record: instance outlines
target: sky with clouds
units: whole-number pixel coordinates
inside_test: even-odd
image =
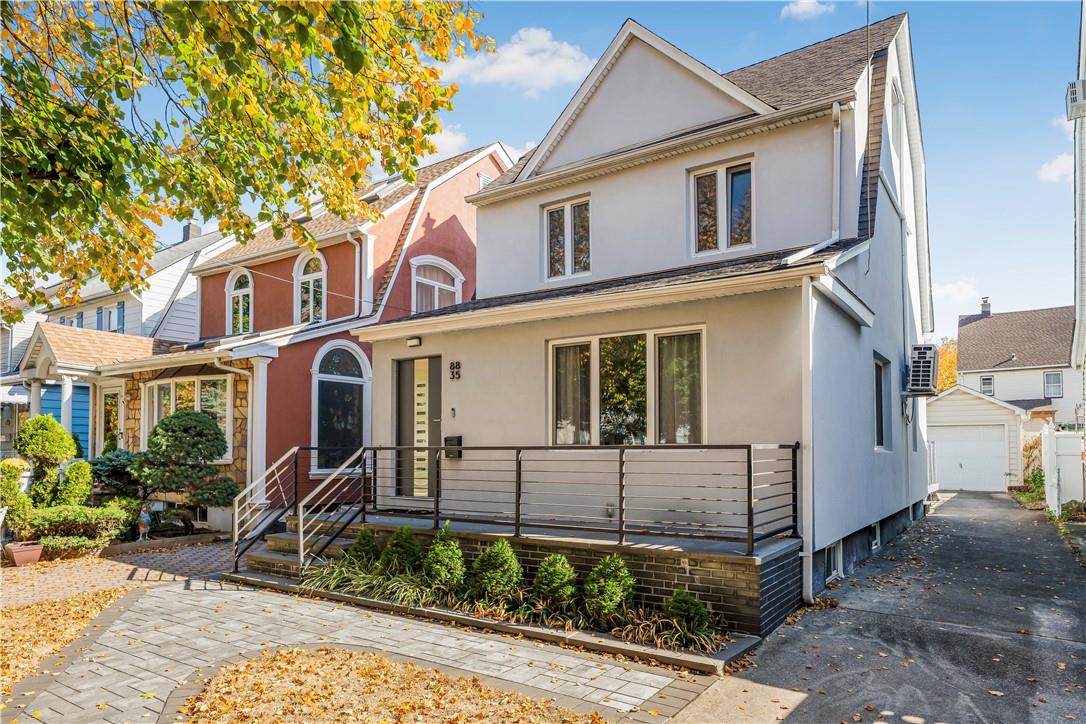
[[[976,311],[981,295],[991,296],[994,311],[1072,304],[1073,262],[1072,148],[1069,127],[1064,121],[1064,89],[1076,70],[1079,4],[1072,2],[873,2],[872,21],[905,11],[910,13],[928,175],[929,217],[938,337],[955,335],[957,315]],[[497,41],[496,53],[453,60],[444,72],[462,88],[437,143],[441,156],[501,140],[516,157],[541,139],[625,19],[630,16],[718,71],[734,69],[863,25],[867,11],[863,3],[799,0],[790,2],[649,3],[474,3],[485,16],[479,28]],[[164,241],[177,230],[167,226]]]

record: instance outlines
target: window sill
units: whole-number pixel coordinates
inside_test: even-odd
[[[695,259],[714,258],[722,257],[731,254],[737,254],[743,252],[750,252],[756,249],[756,245],[753,243],[740,245],[730,246],[721,249],[700,251],[696,251],[692,252],[691,257]]]
[[[569,275],[565,275],[552,277],[547,277],[542,281],[545,283],[556,283],[565,282],[571,280],[591,278],[592,274],[591,270],[586,272],[580,272]]]

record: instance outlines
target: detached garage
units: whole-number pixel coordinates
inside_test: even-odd
[[[1028,414],[1021,408],[962,386],[955,386],[934,397],[927,405],[928,438],[932,446],[934,481],[940,490],[959,490],[1005,492],[1008,485],[1019,485],[1022,479],[1022,458],[1023,426]]]

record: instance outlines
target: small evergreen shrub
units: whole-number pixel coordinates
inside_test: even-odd
[[[113,450],[105,452],[101,455],[91,460],[93,479],[109,494],[133,498],[143,499],[147,497],[144,487],[134,473],[135,462],[143,457],[144,453],[135,453],[124,450]]]
[[[542,561],[537,571],[533,584],[533,592],[536,597],[551,607],[558,608],[564,608],[572,602],[576,594],[576,572],[565,556],[560,554],[552,554]]]
[[[40,415],[26,421],[22,426],[14,441],[15,449],[33,465],[33,474],[30,492],[30,496],[35,506],[50,506],[55,504],[59,479],[59,465],[70,460],[76,456],[77,448],[73,437],[50,415]]]
[[[363,528],[345,553],[345,557],[355,561],[374,562],[380,557],[380,549],[376,535],[371,529]]]
[[[128,516],[126,512],[118,508],[106,507],[95,508],[82,506],[56,506],[33,510],[29,518],[29,526],[34,537],[41,538],[52,536],[77,536],[90,539],[113,538],[127,525]]]
[[[677,589],[665,604],[665,613],[685,630],[695,632],[708,630],[710,621],[708,612],[705,604],[692,594],[683,589]]]
[[[634,581],[623,559],[616,554],[611,554],[602,559],[592,570],[587,577],[583,588],[584,606],[590,617],[600,623],[606,623],[629,608],[632,598]]]
[[[190,494],[189,501],[192,505],[211,507],[228,507],[233,505],[234,498],[240,493],[241,489],[238,483],[230,477],[222,476],[207,484],[197,488]]]
[[[32,502],[35,507],[49,507],[55,504],[57,500],[60,476],[59,467],[51,467],[42,469],[35,468],[28,491]]]
[[[465,576],[466,566],[459,542],[452,535],[449,530],[449,524],[448,521],[435,538],[428,551],[423,562],[423,574],[426,580],[434,587],[449,592],[454,591],[462,585]]]
[[[383,573],[390,576],[411,573],[419,569],[423,556],[422,549],[416,538],[412,529],[408,526],[402,526],[393,533],[382,552],[378,561],[378,566]]]
[[[0,507],[7,507],[5,523],[17,540],[25,539],[30,533],[28,523],[33,507],[30,497],[21,489],[21,475],[29,467],[25,461],[13,458],[0,461]]]
[[[472,585],[477,599],[494,603],[506,601],[515,591],[521,582],[523,574],[521,566],[510,544],[504,538],[492,543],[472,564]]]
[[[90,463],[80,460],[69,465],[65,471],[63,479],[58,485],[56,499],[56,505],[84,505],[90,497],[92,490],[92,471]]]
[[[105,501],[102,507],[121,511],[126,515],[125,527],[129,527],[135,524],[138,515],[144,502],[137,498],[120,496],[116,496]]]
[[[47,559],[73,558],[96,554],[110,544],[110,538],[91,539],[78,536],[45,536],[39,540],[43,547],[42,556]]]

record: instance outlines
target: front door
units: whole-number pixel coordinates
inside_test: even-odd
[[[412,450],[401,450],[397,455],[397,495],[420,497],[434,496],[437,484],[437,451],[420,448],[441,446],[441,357],[435,356],[397,362],[397,446],[410,446]]]

